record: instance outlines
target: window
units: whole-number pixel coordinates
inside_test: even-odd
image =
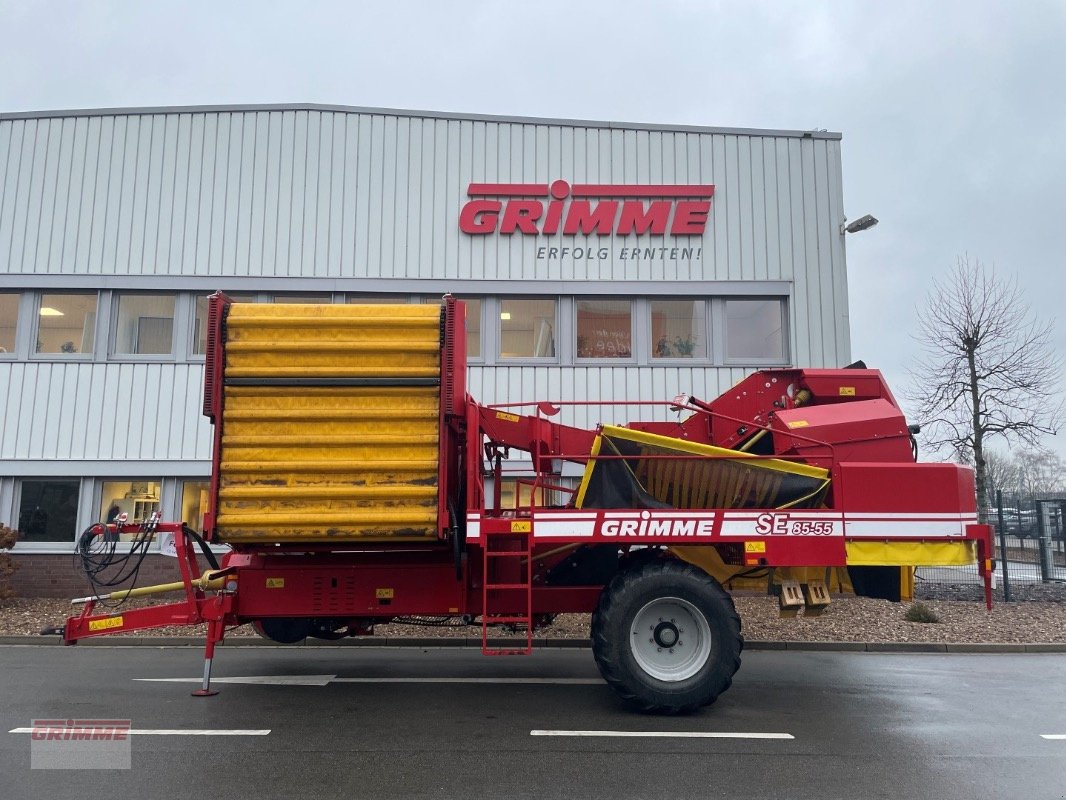
[[[144,521],[154,512],[160,510],[160,481],[132,480],[130,481],[102,481],[101,486],[99,520],[106,522],[112,521],[121,513],[127,513],[127,524],[138,524]]]
[[[466,326],[467,358],[481,359],[481,298],[456,298],[466,303],[466,315],[465,320]],[[442,305],[442,298],[437,296],[423,297],[419,301],[423,304]]]
[[[632,306],[629,300],[582,300],[578,299],[576,305],[576,334],[575,351],[578,358],[632,358]]]
[[[467,357],[472,358],[481,358],[481,298],[464,299],[466,306],[466,319]]]
[[[16,332],[19,304],[19,295],[15,293],[0,293],[0,357],[4,354],[13,353],[15,348]]]
[[[527,482],[519,483],[516,478],[501,478],[500,509],[502,510],[531,507],[533,498],[532,478]],[[539,504],[543,505],[542,498],[538,498]],[[539,494],[544,494],[543,489]]]
[[[198,532],[203,532],[203,516],[207,508],[208,495],[210,490],[210,481],[186,481],[182,484],[181,507],[181,518],[184,523]]]
[[[26,480],[22,481],[18,525],[22,540],[50,542],[58,541],[73,542],[76,533],[79,490],[79,480]]]
[[[560,488],[549,488],[543,485],[539,486],[534,500],[533,483],[535,478],[530,475],[523,478],[509,477],[502,477],[500,489],[500,510],[506,510],[520,508],[527,508],[533,505],[540,507],[563,506],[571,500],[571,494],[564,488],[569,486],[575,489],[574,482],[566,478],[557,478],[552,482]],[[493,497],[493,492],[489,490],[489,498]]]
[[[555,341],[556,299],[502,299],[499,304],[500,358],[553,358],[556,354]]]
[[[695,301],[681,300],[654,300],[650,302],[651,312],[651,357],[655,359],[676,358],[696,358],[701,359],[706,357],[705,333],[706,329],[706,303],[702,300]]]
[[[195,315],[192,341],[194,354],[203,355],[206,351],[208,306],[210,296],[197,296],[195,304]],[[258,298],[257,293],[224,292],[233,302],[256,302]]]
[[[173,347],[173,330],[175,299],[173,295],[128,294],[117,296],[118,308],[115,347],[115,353],[126,355],[171,354]]]
[[[285,304],[332,304],[332,294],[277,294],[273,295],[272,303]]]
[[[409,295],[388,295],[375,294],[371,295],[347,295],[347,303],[352,304],[405,304],[409,303]]]
[[[781,362],[786,361],[784,329],[784,303],[779,299],[766,299],[726,300],[726,322],[727,360],[753,360]]]
[[[36,353],[91,354],[94,346],[97,304],[97,296],[93,294],[43,294],[38,309],[38,326],[36,348]]]

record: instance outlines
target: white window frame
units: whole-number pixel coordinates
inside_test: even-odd
[[[613,295],[595,296],[585,295],[577,296],[571,296],[571,321],[570,340],[568,344],[573,356],[571,363],[576,366],[594,365],[607,367],[617,365],[632,366],[642,364],[638,357],[638,351],[642,346],[637,334],[637,317],[641,316],[639,312],[640,300],[636,298],[619,297]],[[631,351],[629,357],[582,357],[578,356],[577,339],[578,323],[577,319],[579,303],[583,301],[598,302],[628,302],[630,306],[630,337]]]
[[[787,366],[791,365],[791,339],[789,325],[790,317],[788,297],[779,295],[739,295],[737,296],[726,296],[714,299],[719,306],[714,316],[718,324],[720,347],[720,356],[719,363],[725,366],[743,366],[764,367]],[[777,301],[781,318],[782,358],[729,357],[728,324],[726,305],[727,301],[770,301]]]
[[[102,292],[91,290],[83,291],[75,290],[49,289],[25,293],[29,299],[29,304],[25,303],[20,304],[20,314],[28,310],[30,319],[28,326],[20,321],[19,328],[27,331],[27,360],[37,362],[61,361],[66,362],[90,362],[96,360],[101,350],[101,324],[107,311],[103,303]],[[76,353],[50,352],[38,352],[37,345],[40,334],[40,311],[46,295],[73,296],[92,296],[96,298],[93,338],[93,349]]]
[[[25,327],[25,316],[26,292],[15,289],[4,289],[0,293],[14,295],[15,299],[15,314],[14,339],[10,350],[0,353],[0,361],[22,360],[21,355],[22,334]]]
[[[640,317],[641,330],[649,335],[645,338],[641,337],[639,345],[642,351],[639,365],[651,367],[665,367],[708,366],[714,364],[712,337],[712,298],[707,296],[689,298],[665,295],[642,299],[638,301],[642,309]],[[695,304],[703,303],[703,325],[704,351],[702,355],[687,357],[654,357],[654,344],[652,340],[652,306],[654,302],[665,302],[691,302]]]
[[[554,295],[537,295],[500,295],[490,298],[483,298],[482,307],[482,353],[486,352],[487,337],[484,323],[486,307],[491,307],[491,343],[495,366],[535,366],[558,365],[563,363],[560,335],[560,325],[562,298]],[[554,304],[554,324],[553,333],[555,344],[555,355],[550,357],[541,357],[521,356],[517,357],[503,356],[501,352],[502,331],[500,326],[503,301],[527,301],[551,300]]]
[[[160,291],[139,291],[117,290],[112,293],[110,305],[108,340],[108,361],[115,362],[144,363],[170,363],[190,360],[192,325],[192,316],[196,308],[190,309],[192,295],[186,292]],[[171,339],[171,352],[147,354],[117,352],[118,327],[120,316],[121,298],[138,296],[170,296],[174,298]]]

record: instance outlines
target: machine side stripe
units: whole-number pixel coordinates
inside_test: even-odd
[[[920,537],[924,538],[959,537],[965,536],[965,525],[959,522],[947,521],[897,520],[875,521],[847,522],[846,535],[851,538],[882,538],[905,537],[909,538]]]

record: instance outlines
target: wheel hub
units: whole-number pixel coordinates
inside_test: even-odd
[[[679,642],[680,636],[679,630],[673,622],[668,621],[666,622],[660,622],[655,628],[653,637],[658,647],[669,648],[673,647]]]
[[[652,678],[667,682],[683,681],[699,673],[712,655],[712,640],[710,624],[702,611],[689,601],[675,597],[664,597],[647,602],[633,617],[630,641],[632,654],[637,666]]]

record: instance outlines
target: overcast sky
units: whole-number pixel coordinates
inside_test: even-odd
[[[881,225],[847,240],[853,355],[884,370],[894,388],[902,391],[917,345],[908,337],[931,278],[943,273],[964,252],[1018,277],[1039,316],[1054,319],[1066,302],[1061,241],[1066,218],[1066,2],[772,2],[426,2],[422,3],[108,2],[59,3],[0,0],[0,111],[198,104],[305,102],[462,112],[720,126],[831,130],[843,132],[844,200],[849,219],[873,212]],[[1055,342],[1066,351],[1066,324],[1056,320]],[[1066,456],[1066,433],[1049,443]]]

